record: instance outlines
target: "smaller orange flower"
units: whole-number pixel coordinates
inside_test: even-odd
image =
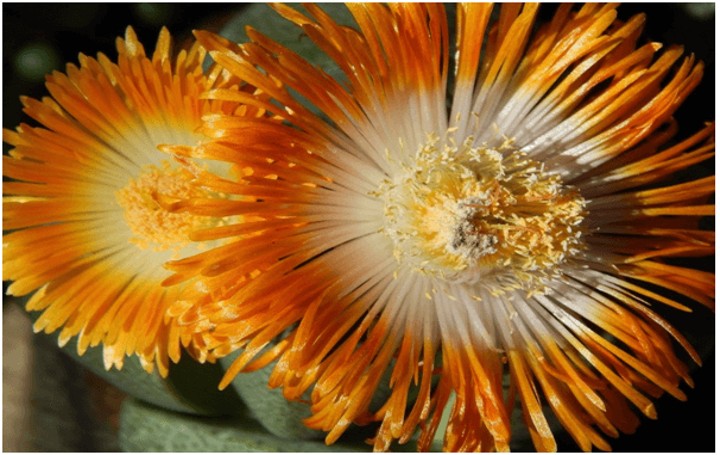
[[[102,343],[106,368],[122,367],[125,356],[136,354],[146,370],[152,371],[155,363],[163,377],[168,373],[169,359],[178,362],[182,347],[190,345],[190,336],[184,336],[164,313],[182,289],[159,286],[167,274],[162,265],[169,260],[201,251],[204,245],[190,243],[189,232],[223,223],[196,215],[170,213],[165,209],[175,200],[209,195],[191,186],[192,173],[157,149],[161,144],[196,144],[200,139],[201,116],[210,113],[232,113],[237,103],[203,100],[200,95],[213,87],[230,87],[233,83],[218,67],[205,74],[201,66],[207,52],[197,43],[171,57],[171,37],[167,29],[161,30],[153,57],[148,57],[132,28],[128,28],[124,39],[117,38],[118,60],[115,64],[101,53],[96,59],[80,54],[78,66],[69,63],[66,73],[55,72],[47,77],[46,86],[51,95],[41,100],[22,98],[26,113],[41,126],[20,125],[15,131],[4,130],[3,140],[14,147],[4,159],[3,175],[10,179],[3,186],[4,229],[11,231],[3,237],[3,279],[13,281],[7,292],[18,297],[33,293],[27,304],[28,311],[42,311],[34,326],[35,332],[60,330],[59,345],[64,345],[73,337],[78,336],[78,353]],[[227,166],[215,165],[214,171],[224,173]]]

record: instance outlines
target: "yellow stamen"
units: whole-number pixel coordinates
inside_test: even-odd
[[[584,201],[577,191],[562,184],[559,177],[546,173],[541,164],[525,157],[510,144],[498,148],[472,147],[472,136],[459,146],[449,142],[442,146],[437,136],[431,136],[417,153],[414,163],[397,179],[384,181],[377,195],[384,198],[386,220],[384,231],[394,242],[396,259],[422,273],[431,274],[454,281],[473,282],[492,276],[499,279],[492,284],[494,292],[514,288],[537,290],[542,284],[542,278],[555,274],[558,265],[581,246],[581,224],[583,217]]]
[[[160,166],[146,165],[138,177],[129,181],[127,185],[115,193],[116,199],[124,211],[125,221],[134,235],[129,241],[142,249],[151,249],[156,252],[169,250],[178,251],[188,244],[190,232],[206,226],[206,218],[185,212],[171,212],[165,209],[167,201],[203,196],[204,192],[191,184],[191,177],[187,170],[172,167],[166,160]]]

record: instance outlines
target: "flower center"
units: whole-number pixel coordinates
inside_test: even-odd
[[[545,172],[542,165],[528,158],[511,146],[497,148],[471,147],[472,137],[459,146],[449,143],[441,147],[437,138],[431,138],[417,153],[414,164],[393,181],[384,181],[379,192],[385,203],[385,233],[393,240],[398,261],[424,274],[431,274],[452,281],[485,283],[494,290],[521,289],[536,290],[542,287],[543,279],[558,273],[558,266],[581,247],[581,224],[583,217],[584,201],[576,189],[563,185],[558,177]]]
[[[138,177],[130,180],[127,185],[115,193],[116,199],[124,211],[124,219],[134,236],[129,241],[144,250],[163,251],[169,250],[178,251],[190,242],[189,234],[207,224],[206,218],[184,212],[171,212],[166,209],[167,205],[177,200],[203,196],[204,192],[191,184],[191,175],[187,170],[172,167],[167,161],[163,161],[160,166],[146,165]]]

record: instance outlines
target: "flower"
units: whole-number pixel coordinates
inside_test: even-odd
[[[195,34],[218,64],[271,99],[224,89],[210,90],[210,99],[244,103],[267,113],[256,116],[208,115],[203,128],[209,139],[195,147],[173,147],[178,156],[226,161],[244,172],[235,182],[203,172],[198,178],[205,191],[253,198],[237,202],[211,197],[178,202],[173,208],[181,213],[243,217],[243,222],[205,229],[193,235],[197,240],[225,242],[221,246],[168,265],[175,273],[165,284],[190,282],[193,295],[170,310],[196,332],[215,357],[242,350],[220,385],[226,387],[235,375],[277,361],[269,382],[291,400],[309,398],[313,414],[305,424],[328,432],[326,443],[333,443],[353,423],[379,422],[373,448],[386,451],[393,440],[408,442],[420,428],[418,449],[428,450],[446,409],[445,450],[508,450],[511,436],[510,415],[517,400],[537,450],[554,450],[555,441],[545,414],[550,410],[583,450],[611,448],[604,438],[634,431],[640,421],[634,412],[656,417],[652,399],[664,392],[683,399],[682,383],[693,384],[686,365],[674,351],[677,342],[697,364],[701,361],[691,345],[652,307],[663,306],[690,311],[683,296],[713,308],[714,274],[675,263],[673,258],[712,255],[715,234],[697,228],[699,218],[714,214],[714,206],[705,202],[714,190],[714,177],[672,181],[671,174],[714,156],[713,124],[674,144],[669,142],[678,128],[672,114],[702,78],[703,65],[673,46],[661,52],[659,43],[638,44],[644,16],[618,22],[614,5],[559,6],[549,23],[536,23],[538,5],[459,5],[454,42],[443,4],[349,4],[356,27],[341,26],[316,6],[307,6],[308,16],[288,6],[275,7],[336,63],[345,77],[337,80],[251,28],[248,43],[237,45],[205,31]],[[390,391],[378,406],[376,391],[386,384]]]
[[[153,57],[148,57],[132,28],[128,28],[124,39],[117,38],[118,60],[116,64],[100,53],[96,59],[80,54],[79,67],[69,63],[66,74],[55,72],[47,77],[46,85],[51,96],[40,100],[21,98],[26,113],[41,125],[36,127],[22,124],[14,131],[4,129],[4,141],[14,147],[4,159],[3,175],[11,179],[3,183],[4,229],[12,231],[3,236],[3,279],[13,281],[7,293],[19,296],[33,293],[27,304],[28,311],[43,311],[34,324],[34,330],[49,333],[60,329],[59,344],[64,346],[73,336],[78,338],[77,352],[83,354],[89,346],[104,345],[104,366],[122,368],[125,355],[137,355],[147,372],[157,364],[160,375],[167,375],[169,359],[178,362],[182,347],[191,341],[164,313],[181,289],[164,288],[159,284],[169,273],[161,266],[169,260],[201,251],[201,245],[189,242],[190,231],[219,222],[188,214],[174,214],[165,209],[177,198],[200,195],[190,184],[192,174],[157,148],[165,143],[194,145],[202,136],[199,130],[202,115],[212,112],[231,113],[236,104],[204,100],[199,96],[209,88],[231,86],[232,80],[218,68],[203,74],[202,63],[206,53],[197,43],[171,57],[171,37],[167,29],[161,30]]]

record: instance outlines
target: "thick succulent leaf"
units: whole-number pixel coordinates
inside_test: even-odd
[[[136,356],[126,358],[122,370],[105,370],[103,362],[102,346],[90,348],[81,356],[77,353],[77,340],[73,339],[60,350],[86,368],[129,395],[165,409],[187,413],[205,415],[225,415],[241,413],[245,406],[233,390],[218,391],[217,386],[224,372],[221,366],[216,364],[200,364],[185,355],[177,365],[171,365],[168,378],[162,378],[156,371],[149,375],[142,367]],[[45,338],[48,345],[57,343],[57,334],[47,334],[41,333],[34,336]],[[34,321],[40,313],[30,313],[30,318]],[[24,305],[23,299],[13,299],[17,304]]]
[[[269,433],[283,438],[300,440],[321,439],[325,436],[322,432],[309,429],[302,423],[303,419],[312,415],[306,403],[286,401],[280,389],[269,389],[268,380],[274,364],[261,369],[250,373],[240,373],[233,380],[229,389],[234,389],[246,404],[251,414]],[[228,368],[239,353],[220,359],[220,364]]]
[[[306,441],[282,438],[268,432],[259,424],[250,418],[216,418],[192,416],[160,409],[136,400],[128,399],[123,404],[120,422],[119,443],[121,450],[128,452],[298,452],[318,452],[359,451],[368,450],[366,445],[349,445],[337,444],[328,447],[322,441]]]

